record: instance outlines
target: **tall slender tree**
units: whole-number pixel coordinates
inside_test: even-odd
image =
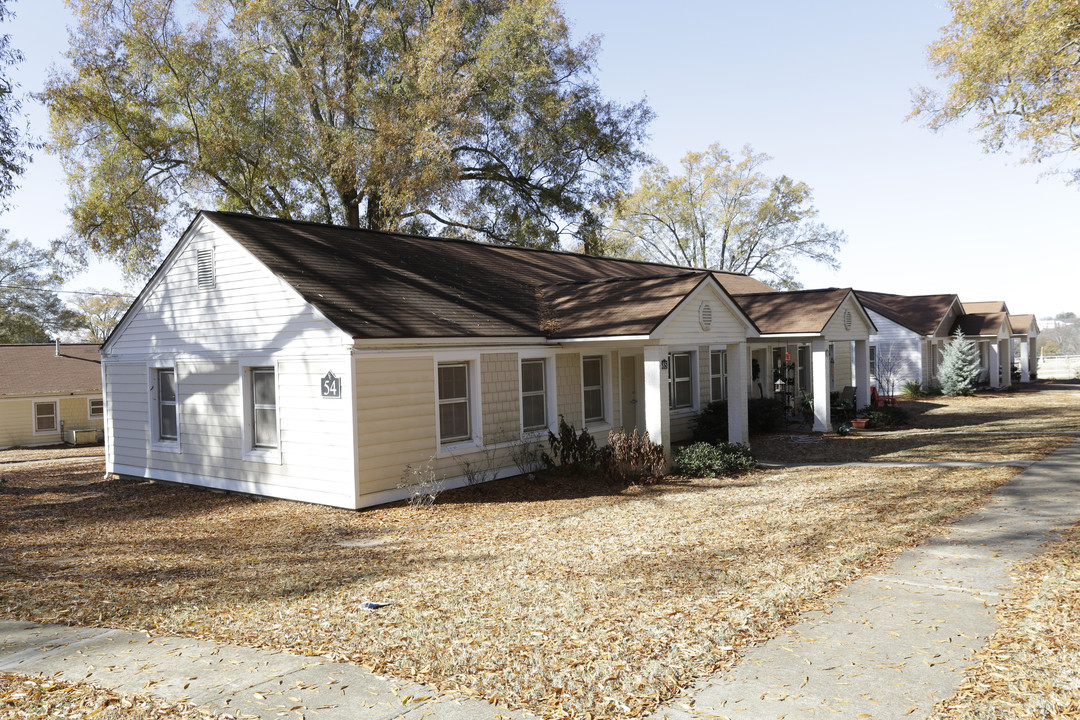
[[[41,97],[51,108],[52,148],[65,163],[72,200],[72,233],[61,246],[77,256],[89,251],[122,261],[132,271],[145,273],[155,258],[163,229],[188,218],[198,205],[380,229],[436,231],[508,243],[549,246],[576,232],[589,208],[628,186],[630,171],[645,158],[641,143],[651,112],[643,102],[623,106],[605,99],[591,76],[599,43],[594,37],[575,44],[555,0],[207,0],[187,9],[181,20],[172,0],[72,0],[80,20],[70,39],[71,70],[54,73]]]

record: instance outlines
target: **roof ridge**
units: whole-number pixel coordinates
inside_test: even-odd
[[[284,224],[303,225],[359,233],[368,233],[386,236],[444,243],[460,243],[490,248],[497,251],[546,253],[547,254],[569,256],[588,260],[593,258],[601,260],[679,270],[718,273],[739,277],[752,278],[750,274],[707,268],[694,268],[652,261],[603,255],[591,255],[565,250],[559,250],[508,244],[501,244],[468,239],[414,234],[394,231],[376,230],[304,220],[272,217],[232,211],[212,210],[200,210],[199,213],[206,215],[223,215],[242,219],[263,221]]]

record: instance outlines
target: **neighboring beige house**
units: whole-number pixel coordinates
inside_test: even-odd
[[[466,483],[465,464],[490,465],[497,477],[519,473],[513,456],[531,443],[540,445],[563,417],[577,428],[586,427],[602,445],[611,429],[646,431],[666,448],[690,434],[689,417],[720,394],[727,400],[730,440],[746,440],[749,340],[760,332],[717,278],[726,278],[745,291],[761,285],[744,276],[617,259],[362,230],[220,212],[200,212],[102,347],[108,472],[354,508],[401,499],[409,492],[399,486],[404,469],[431,463],[448,488]]]
[[[17,344],[0,346],[0,447],[50,445],[62,442],[93,442],[104,425],[105,418],[99,344]]]

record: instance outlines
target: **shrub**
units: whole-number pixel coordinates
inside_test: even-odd
[[[519,439],[513,445],[510,451],[510,458],[515,464],[520,474],[531,480],[535,479],[536,473],[548,466],[550,460],[539,444],[527,439]]]
[[[883,407],[875,407],[871,406],[864,409],[862,415],[868,419],[867,427],[872,428],[879,428],[903,426],[908,424],[910,419],[910,414],[903,407],[888,405]]]
[[[578,434],[572,424],[567,423],[561,415],[558,435],[549,431],[548,436],[551,456],[545,455],[545,464],[549,467],[559,466],[574,469],[595,468],[598,458],[599,452],[593,437],[584,427]]]
[[[786,426],[786,410],[783,401],[777,398],[753,398],[748,401],[748,430],[750,434],[758,434],[782,431]]]
[[[733,475],[754,469],[757,464],[748,445],[734,443],[720,443],[714,444],[698,442],[684,448],[676,455],[676,470],[679,474],[690,477],[716,477]]]
[[[904,383],[902,395],[908,397],[923,397],[929,393],[923,389],[921,382],[912,380]]]
[[[623,432],[610,432],[608,439],[608,445],[599,452],[600,471],[612,482],[635,484],[654,484],[665,475],[666,463],[663,447],[656,443],[651,442],[647,431],[640,435],[636,429],[630,434]]]
[[[397,487],[407,489],[409,495],[408,504],[415,509],[431,507],[443,489],[443,480],[437,476],[434,457],[415,467],[406,464],[400,481]]]
[[[696,441],[712,442],[717,441],[726,441],[729,435],[728,426],[728,407],[726,401],[716,401],[711,403],[695,418],[692,439]]]

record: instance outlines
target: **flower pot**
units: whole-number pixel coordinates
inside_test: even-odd
[[[853,428],[860,429],[865,429],[869,421],[868,418],[854,418],[850,423]]]

